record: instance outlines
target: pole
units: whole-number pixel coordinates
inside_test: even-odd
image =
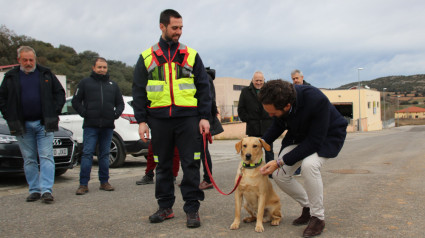
[[[386,117],[385,109],[386,111],[385,106],[385,92],[387,88],[383,88],[383,90],[384,94],[383,97],[384,101],[383,99],[384,103],[384,127],[385,129]]]
[[[359,105],[359,118],[358,122],[359,126],[359,132],[362,132],[361,117],[361,103],[360,90],[361,86],[360,81],[360,70],[363,70],[363,68],[359,68],[357,69],[358,71],[358,89]]]
[[[401,96],[397,96],[397,127],[399,127],[399,124],[400,112],[398,112],[399,110],[399,97]]]

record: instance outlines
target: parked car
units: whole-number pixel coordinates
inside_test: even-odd
[[[148,151],[148,142],[146,143],[141,140],[138,133],[138,125],[134,116],[134,112],[132,106],[132,97],[128,96],[123,96],[125,104],[125,108],[122,115],[115,122],[115,127],[112,139],[109,158],[110,162],[110,167],[119,167],[123,165],[127,154],[131,154],[134,156],[146,156]],[[59,125],[72,131],[73,133],[73,138],[80,144],[82,149],[83,137],[83,118],[73,109],[71,101],[73,97],[68,97],[62,111],[62,115],[60,115],[60,120]]]
[[[16,137],[11,135],[7,123],[0,114],[0,173],[19,173],[24,172],[23,165],[24,164],[23,160]],[[77,162],[77,142],[73,140],[71,131],[60,127],[58,131],[54,132],[54,139],[53,143],[55,167],[56,169],[55,175],[58,176],[64,174],[68,169],[72,169]]]

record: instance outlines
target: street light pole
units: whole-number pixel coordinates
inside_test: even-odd
[[[384,103],[384,129],[385,127],[386,119],[385,106],[386,106],[385,103],[385,92],[387,88],[383,88],[383,93],[384,93],[383,97],[384,101],[383,99]]]
[[[399,128],[399,124],[400,112],[398,112],[399,110],[399,100],[400,96],[398,94],[397,99],[397,125]]]
[[[357,69],[358,71],[358,88],[359,104],[359,118],[358,122],[359,126],[359,132],[362,132],[361,117],[361,103],[360,90],[361,86],[360,81],[360,70],[363,70],[363,68],[359,68]]]

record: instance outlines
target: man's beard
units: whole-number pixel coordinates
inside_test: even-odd
[[[165,39],[167,42],[172,41],[176,43],[177,43],[180,37],[177,38],[177,40],[173,40],[173,38],[166,35],[165,38]]]
[[[28,69],[27,67],[23,67],[21,64],[20,69],[20,70],[26,73],[30,73],[35,71],[36,67],[36,66],[35,64],[32,68]]]

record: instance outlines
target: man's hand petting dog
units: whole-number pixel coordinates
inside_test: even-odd
[[[273,160],[269,162],[260,169],[260,172],[264,175],[268,175],[273,173],[278,167],[277,161]]]

